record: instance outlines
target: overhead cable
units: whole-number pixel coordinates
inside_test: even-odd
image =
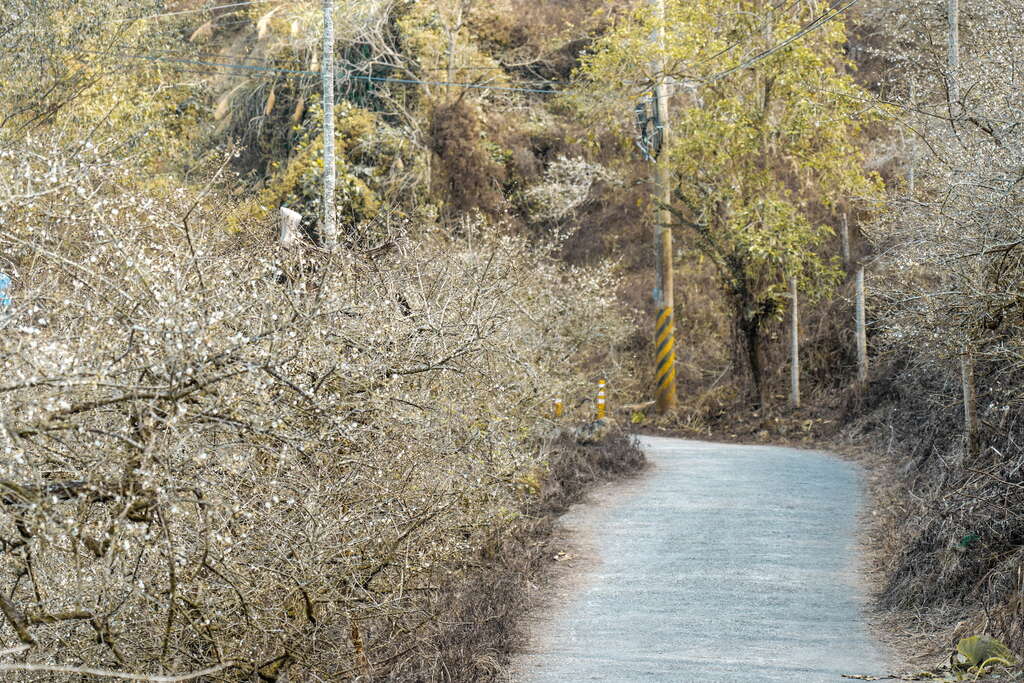
[[[765,29],[774,20],[770,17],[752,30],[753,31],[744,38],[737,40],[723,48],[717,52],[693,64],[690,68],[701,66],[730,52],[737,47],[748,41],[756,35],[758,31]],[[784,13],[803,0],[792,0],[782,11]],[[772,12],[778,11],[787,0],[781,0],[769,10]]]
[[[202,66],[227,70],[313,76],[319,75],[317,71],[267,66],[218,62],[137,54],[119,53],[68,47],[73,51],[102,54],[129,59],[136,59],[160,63],[188,66]],[[750,67],[787,47],[797,40],[826,24],[842,14],[860,0],[845,0],[845,4],[831,12],[817,18],[780,43],[735,66],[698,81],[711,84],[736,72]],[[353,80],[411,85],[429,85],[433,86],[550,95],[563,92],[552,88],[535,88],[446,81],[439,81],[354,74],[350,72],[346,77]],[[248,1],[193,10],[183,10],[177,13],[202,11],[264,3],[268,0],[246,0]],[[167,13],[159,16],[168,16],[176,13]],[[841,4],[838,0],[833,5]],[[699,63],[706,63],[710,58]]]
[[[191,66],[203,66],[247,72],[261,72],[291,75],[319,75],[319,71],[241,64],[161,57],[150,55],[119,53],[91,50],[78,50],[82,52],[102,54],[129,59],[136,59],[160,63],[177,64]],[[347,73],[346,77],[352,80],[398,84],[442,86],[484,90],[541,94],[556,94],[561,91],[550,89],[492,85],[488,84],[425,80],[406,78],[397,78]]]
[[[133,17],[128,17],[111,20],[114,22],[123,22],[134,21],[180,15],[195,13],[210,12],[218,10],[260,4],[275,4],[273,0],[247,0],[228,4],[206,7],[183,10]]]
[[[825,14],[811,22],[794,34],[771,48],[767,49],[738,65],[701,80],[705,83],[712,83],[722,79],[736,72],[750,67],[778,52],[809,33],[821,27],[842,14],[860,0],[846,0],[845,4],[832,12]],[[833,5],[841,4],[837,2]]]

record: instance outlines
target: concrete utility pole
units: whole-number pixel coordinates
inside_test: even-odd
[[[323,240],[326,248],[333,249],[337,242],[337,230],[335,222],[335,190],[336,178],[334,136],[334,37],[333,14],[334,4],[333,0],[323,0],[323,49],[322,72],[323,108],[324,121],[323,126],[323,195],[322,199],[323,209]]]
[[[799,342],[799,320],[797,279],[794,275],[790,280],[790,295],[792,308],[791,313],[791,386],[790,403],[793,408],[799,408],[801,404],[800,385]]]
[[[976,456],[980,450],[976,389],[974,373],[975,361],[971,344],[965,344],[961,354],[961,368],[964,414],[965,448],[969,456]],[[959,15],[959,0],[948,0],[948,87],[950,117],[956,119],[963,110],[960,101],[960,89],[959,78],[960,64]]]
[[[653,37],[658,54],[653,66],[656,81],[655,92],[655,107],[658,144],[654,178],[656,203],[654,237],[656,280],[654,295],[657,313],[655,338],[656,358],[655,364],[656,398],[656,410],[662,414],[672,411],[677,407],[677,397],[674,341],[674,289],[671,214],[667,207],[671,200],[670,174],[668,153],[669,139],[669,120],[668,93],[663,55],[664,43],[665,0],[651,0],[654,5],[659,26]]]
[[[959,83],[958,79],[960,62],[959,53],[959,0],[948,0],[948,90],[951,115],[955,117],[960,98]]]
[[[858,264],[855,279],[855,289],[856,343],[858,367],[857,379],[860,384],[866,384],[868,377],[868,363],[866,339],[865,287],[864,282],[864,266]]]
[[[909,194],[913,196],[916,190],[916,140],[912,140],[907,151],[909,154],[909,166],[907,178]],[[911,81],[909,92],[909,105],[912,111],[916,108],[916,83]],[[901,135],[905,135],[904,134],[901,128]]]

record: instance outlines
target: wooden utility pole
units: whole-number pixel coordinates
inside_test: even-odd
[[[334,135],[334,37],[333,14],[334,4],[333,0],[323,0],[323,49],[322,72],[323,108],[324,121],[323,126],[323,235],[324,246],[328,249],[333,249],[337,242],[337,230],[335,220],[335,195],[336,173]]]
[[[855,291],[856,341],[858,368],[857,379],[859,383],[866,384],[868,377],[868,362],[866,340],[865,286],[864,281],[864,265],[858,265],[855,278]]]
[[[799,342],[799,320],[797,279],[794,275],[790,280],[791,316],[791,384],[790,403],[793,408],[799,408],[801,404],[800,385]]]
[[[657,313],[655,336],[656,358],[655,362],[656,400],[656,409],[661,415],[676,409],[677,399],[674,340],[674,289],[671,214],[668,208],[671,200],[669,157],[669,116],[668,95],[663,54],[664,44],[665,0],[651,0],[655,7],[658,26],[654,36],[657,57],[652,67],[656,79],[655,92],[655,116],[657,151],[654,178],[656,207],[655,212],[654,243],[656,278],[654,295]]]

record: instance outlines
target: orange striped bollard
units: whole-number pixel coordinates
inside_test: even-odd
[[[606,380],[602,379],[598,381],[598,392],[596,402],[596,420],[604,419],[606,415]]]
[[[558,418],[562,416],[564,411],[564,407],[562,399],[556,398],[553,403],[553,417]]]

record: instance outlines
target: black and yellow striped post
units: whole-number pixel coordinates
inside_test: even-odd
[[[553,414],[554,418],[560,418],[564,413],[564,406],[563,402],[561,398],[555,398],[553,404]]]
[[[598,382],[598,392],[596,402],[596,419],[599,420],[606,418],[606,380],[601,378]]]
[[[676,386],[674,318],[672,307],[664,307],[659,310],[656,329],[656,370],[655,374],[656,388],[656,407],[659,413],[664,413],[675,408],[676,404]]]

